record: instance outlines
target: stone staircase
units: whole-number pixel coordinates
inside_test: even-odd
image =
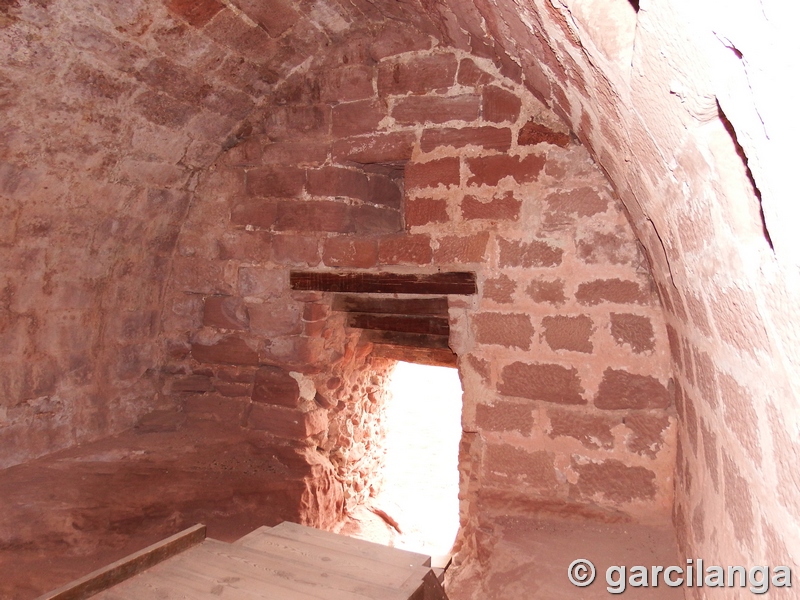
[[[313,599],[336,600],[448,600],[441,584],[443,570],[431,568],[431,557],[384,546],[287,522],[273,527],[262,527],[231,544],[206,538],[204,526],[197,526],[39,598],[38,600],[75,600],[92,597],[96,600],[193,600],[224,598],[232,600],[300,600]]]

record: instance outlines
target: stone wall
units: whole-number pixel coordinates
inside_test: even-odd
[[[668,343],[658,298],[623,209],[590,157],[552,113],[487,59],[435,47],[422,40],[407,40],[393,51],[379,42],[345,48],[276,85],[272,103],[248,127],[249,132],[202,176],[180,238],[166,306],[167,392],[188,391],[184,409],[190,412],[217,402],[226,415],[285,439],[309,444],[328,427],[328,444],[316,442],[321,454],[331,458],[347,450],[349,430],[360,444],[380,444],[356,413],[329,426],[328,397],[334,388],[363,399],[365,390],[345,385],[338,371],[352,351],[363,361],[369,350],[330,308],[330,294],[289,291],[290,269],[416,272],[471,270],[478,274],[479,292],[476,297],[451,297],[451,345],[458,354],[464,389],[465,451],[474,457],[461,493],[465,531],[473,531],[478,513],[489,509],[570,510],[613,518],[669,513],[671,507],[674,423],[668,365]],[[258,380],[266,373],[287,380],[308,376],[307,402],[264,394]],[[229,387],[226,363],[242,363],[257,385]],[[358,376],[381,388],[382,373],[366,369]],[[344,493],[359,495],[367,484],[347,480]],[[306,426],[290,433],[282,423],[288,414]],[[414,42],[420,50],[402,52]]]

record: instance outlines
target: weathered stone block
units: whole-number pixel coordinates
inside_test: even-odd
[[[252,395],[252,402],[296,408],[300,402],[300,391],[298,382],[286,371],[278,367],[272,366],[263,366],[256,371]]]
[[[504,367],[502,371],[501,381],[498,385],[498,391],[506,395],[562,404],[586,404],[587,400],[582,395],[584,391],[577,369],[564,367],[556,364],[531,364],[518,361]]]
[[[667,408],[671,403],[670,394],[666,387],[654,377],[635,374],[622,370],[607,368],[604,372],[603,377],[594,400],[596,407],[604,409],[626,409]]]

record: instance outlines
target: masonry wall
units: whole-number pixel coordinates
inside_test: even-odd
[[[797,523],[800,486],[791,472],[797,446],[800,348],[796,318],[800,289],[792,156],[798,129],[790,77],[797,20],[792,3],[742,3],[736,11],[715,2],[609,2],[513,3],[496,0],[448,0],[442,3],[337,1],[298,3],[274,0],[269,11],[257,2],[135,0],[127,3],[14,0],[0,4],[0,100],[4,118],[0,128],[0,257],[2,261],[0,418],[4,466],[127,427],[161,401],[160,367],[174,359],[160,353],[159,324],[172,318],[162,301],[178,234],[200,173],[225,149],[267,131],[244,122],[253,109],[270,104],[274,88],[314,56],[341,57],[354,51],[361,66],[377,35],[396,51],[426,50],[436,44],[487,60],[554,110],[596,161],[621,200],[649,262],[667,317],[680,431],[675,521],[686,553],[727,564],[784,561],[800,548]],[[465,203],[441,191],[427,195],[455,221]],[[470,186],[469,152],[459,160],[459,186]],[[503,304],[487,298],[486,276],[479,301],[502,313]],[[499,249],[495,229],[487,240],[487,260]],[[491,390],[503,373],[495,369],[484,386]],[[615,313],[643,316],[635,304]],[[543,328],[545,315],[537,312],[531,326]],[[513,299],[529,302],[518,286]],[[413,152],[426,152],[416,137]],[[466,365],[462,376],[477,378]],[[302,154],[314,157],[313,143]]]
[[[373,391],[348,387],[336,372],[352,351],[366,361],[360,371],[379,391],[382,378],[371,371],[370,344],[358,344],[358,332],[343,328],[342,316],[329,312],[331,295],[289,291],[290,269],[418,272],[469,270],[478,273],[479,295],[450,298],[451,339],[464,385],[462,518],[468,546],[478,520],[496,511],[525,510],[569,512],[615,519],[668,514],[672,503],[675,419],[669,372],[667,337],[658,297],[622,207],[584,149],[540,102],[485,59],[430,46],[425,38],[409,38],[392,49],[380,42],[341,51],[277,85],[272,103],[237,145],[224,153],[201,180],[181,235],[167,302],[165,330],[170,361],[165,370],[167,394],[182,393],[186,412],[214,413],[294,444],[315,445],[321,457],[334,463],[350,442],[330,394],[369,398]],[[262,382],[266,375],[291,383],[292,377],[308,384],[307,403],[293,391],[290,402]],[[348,412],[356,444],[379,445],[373,425]],[[360,498],[364,477],[343,481],[345,494]],[[230,386],[229,363],[236,363],[243,385]],[[362,461],[377,480],[379,462]],[[288,418],[303,426],[286,428]],[[399,51],[417,43],[418,51]]]

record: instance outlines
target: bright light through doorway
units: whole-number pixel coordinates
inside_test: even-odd
[[[462,389],[457,369],[399,362],[392,375],[389,385],[391,396],[387,408],[385,419],[387,429],[385,483],[374,505],[384,508],[400,525],[402,533],[394,546],[434,556],[449,555],[458,529],[458,450],[461,434]]]

